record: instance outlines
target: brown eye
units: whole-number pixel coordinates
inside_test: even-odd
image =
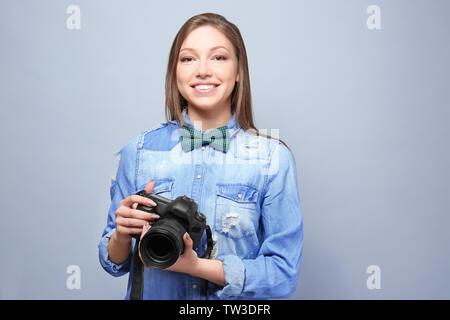
[[[182,62],[188,62],[192,61],[192,57],[184,57],[179,60]]]
[[[215,57],[217,61],[218,59],[219,61],[222,60],[226,60],[226,57],[224,56],[217,56]]]

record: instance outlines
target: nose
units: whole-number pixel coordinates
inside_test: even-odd
[[[207,59],[200,59],[197,70],[196,75],[197,76],[202,78],[206,76],[210,76],[211,74],[211,73]]]

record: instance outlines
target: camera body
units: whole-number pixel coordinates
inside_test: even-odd
[[[164,269],[175,263],[178,258],[184,251],[184,245],[183,236],[187,231],[193,242],[193,250],[197,249],[198,246],[206,227],[206,216],[197,211],[198,207],[194,200],[186,196],[180,196],[173,200],[154,194],[148,194],[144,189],[135,194],[152,199],[158,206],[152,207],[139,204],[136,209],[157,214],[161,217],[154,222],[151,228],[140,241],[140,253],[143,261],[148,265],[154,268],[160,269]]]

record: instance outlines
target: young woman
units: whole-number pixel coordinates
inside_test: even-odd
[[[302,212],[299,195],[294,157],[288,147],[280,140],[260,133],[253,123],[249,74],[245,46],[238,28],[219,14],[205,13],[190,18],[178,32],[171,47],[166,78],[166,113],[167,121],[131,139],[120,151],[120,160],[116,177],[111,186],[111,203],[106,227],[99,245],[99,260],[104,269],[115,277],[130,272],[126,298],[130,298],[131,284],[133,280],[134,233],[144,235],[159,216],[136,209],[138,204],[154,206],[155,202],[134,194],[141,190],[173,199],[183,194],[193,199],[211,227],[214,241],[214,247],[210,259],[200,258],[206,249],[205,234],[195,252],[192,248],[192,240],[186,232],[183,238],[185,250],[175,263],[165,270],[144,267],[142,299],[253,299],[286,298],[292,295],[297,286],[302,254],[303,235]]]

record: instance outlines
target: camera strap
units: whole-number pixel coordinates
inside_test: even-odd
[[[209,225],[206,225],[205,232],[206,230],[207,242],[207,247],[204,254],[203,254],[201,258],[205,258],[209,259],[210,257],[211,252],[213,248],[213,244],[212,233],[210,228]]]
[[[139,244],[140,238],[136,236],[136,239],[133,257],[133,276],[131,289],[130,296],[130,300],[142,300],[143,284],[143,265],[141,259],[140,260],[138,249],[139,251]]]
[[[143,274],[144,270],[142,262],[139,256],[139,241],[140,241],[139,237],[136,237],[136,240],[133,257],[133,276],[131,289],[130,294],[130,300],[142,300],[143,286]],[[211,252],[213,248],[213,244],[212,233],[208,224],[205,229],[207,238],[207,247],[204,254],[200,257],[209,259]]]

